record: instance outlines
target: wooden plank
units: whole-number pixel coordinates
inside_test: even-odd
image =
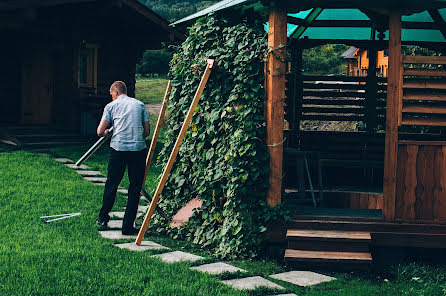
[[[355,90],[366,90],[366,85],[360,84],[346,84],[338,83],[340,84],[334,83],[329,84],[323,83],[317,83],[319,84],[313,83],[303,83],[303,88],[306,89],[337,89],[342,90],[340,89]]]
[[[359,209],[367,209],[368,207],[368,194],[366,193],[359,193]]]
[[[320,115],[302,115],[302,120],[308,120],[327,121],[362,121],[364,120],[364,116],[338,116]]]
[[[267,93],[266,100],[266,108],[267,144],[270,156],[269,161],[270,172],[269,175],[269,187],[267,193],[267,201],[269,206],[273,207],[281,203],[282,179],[283,151],[283,134],[284,112],[285,88],[285,78],[286,66],[283,61],[286,59],[287,31],[287,14],[285,10],[275,8],[270,11],[269,16],[268,41],[268,49],[272,51],[268,55],[268,61],[267,82],[266,89]]]
[[[402,124],[405,125],[416,125],[435,126],[446,126],[446,120],[442,119],[430,118],[431,119],[419,118],[403,118]]]
[[[402,56],[403,60],[403,63],[412,64],[446,64],[446,56],[418,56],[404,55]]]
[[[359,193],[351,193],[350,196],[350,208],[355,209],[359,209],[360,207]]]
[[[347,262],[352,263],[352,261],[359,263],[372,263],[372,258],[370,253],[354,252],[340,252],[318,251],[305,251],[299,250],[287,249],[285,252],[285,258],[289,260],[293,260],[302,259],[306,261],[317,262],[335,261],[338,262]]]
[[[350,97],[355,98],[365,98],[366,94],[365,92],[355,91],[345,91],[341,92],[335,91],[316,91],[306,90],[302,92],[304,97],[308,96],[313,97],[339,97],[346,98]]]
[[[151,142],[148,154],[146,159],[145,172],[143,182],[141,188],[144,188],[145,182],[147,177],[151,162],[155,149],[161,128],[168,102],[170,93],[172,87],[171,82],[169,79],[166,89],[162,104],[162,105],[158,118],[153,136]]]
[[[377,196],[376,201],[377,199],[376,205],[376,209],[381,209],[382,211],[383,207],[383,195],[381,194]]]
[[[332,240],[353,240],[370,241],[371,237],[369,232],[346,231],[320,230],[299,230],[289,229],[286,235],[287,239],[309,239]]]
[[[315,98],[309,99],[305,98],[302,103],[305,105],[325,105],[329,106],[333,105],[354,106],[364,106],[366,102],[362,99],[313,99]]]
[[[437,162],[436,171],[434,172],[436,181],[438,179],[438,186],[435,193],[437,197],[437,200],[435,204],[436,210],[436,216],[439,222],[446,221],[446,144],[439,149],[439,154],[441,150],[441,158]]]
[[[193,99],[178,136],[173,149],[170,155],[167,163],[157,187],[153,196],[152,201],[146,214],[144,220],[137,237],[135,242],[138,246],[144,237],[145,234],[152,216],[155,210],[157,203],[159,199],[172,167],[191,120],[202,93],[204,89],[211,72],[211,70],[214,65],[214,60],[208,60],[206,68],[203,75]]]
[[[396,209],[395,217],[398,219],[407,220],[415,220],[415,200],[416,202],[415,187],[417,186],[416,167],[416,161],[418,150],[418,146],[412,145],[403,145],[399,147],[398,156],[398,179],[397,186]]]
[[[377,209],[377,195],[369,194],[368,195],[368,205],[367,209]]]
[[[398,126],[398,108],[400,91],[401,61],[401,13],[396,10],[390,13],[389,22],[389,64],[387,98],[386,127],[384,166],[383,191],[384,197],[383,218],[387,221],[394,221],[395,213],[396,182],[397,160]]]
[[[398,247],[431,248],[443,248],[446,244],[446,236],[444,233],[440,234],[414,233],[383,232],[376,233],[372,233],[372,245],[377,246],[388,246]]]
[[[419,79],[421,80],[405,80],[403,84],[403,88],[406,89],[446,89],[446,82],[444,81],[424,80]]]
[[[446,141],[425,141],[407,140],[400,140],[398,143],[398,144],[403,145],[429,145],[442,146],[446,146]]]
[[[438,101],[446,101],[446,94],[434,93],[427,93],[423,94],[419,93],[405,93],[403,97],[403,100],[419,100]]]
[[[446,77],[446,70],[438,69],[432,69],[412,68],[405,68],[403,72],[403,75],[408,76],[431,76]]]
[[[418,152],[416,160],[416,172],[417,184],[415,188],[416,201],[415,202],[415,220],[433,220],[433,190],[435,182],[433,179],[433,174],[432,169],[433,167],[435,146],[418,146]]]
[[[303,75],[302,77],[302,81],[335,81],[354,82],[366,82],[366,77],[356,76],[326,76],[318,75],[320,76],[314,75]]]
[[[303,107],[302,108],[302,113],[323,113],[352,114],[363,114],[364,112],[364,108],[350,108],[340,107],[336,108],[324,107],[309,107],[305,106]]]
[[[416,113],[433,114],[446,114],[446,107],[436,106],[424,106],[414,105],[410,105],[408,106],[403,106],[402,111],[404,113]]]
[[[434,221],[438,223],[442,215],[441,212],[446,210],[446,203],[442,202],[446,200],[445,173],[444,169],[446,168],[445,161],[445,155],[443,154],[443,150],[444,146],[434,146],[434,155],[433,168],[432,166],[433,172],[433,179],[435,182],[433,189],[433,217]]]

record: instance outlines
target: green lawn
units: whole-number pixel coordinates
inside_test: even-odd
[[[167,85],[167,79],[161,78],[141,78],[136,80],[136,88],[135,90],[136,94],[136,98],[146,104],[150,104],[161,103],[164,96]]]
[[[261,289],[251,292],[238,291],[221,284],[218,280],[247,276],[239,274],[233,275],[212,276],[189,270],[192,263],[166,264],[149,257],[156,251],[134,252],[113,247],[114,241],[102,238],[94,225],[101,202],[103,188],[82,179],[80,175],[49,157],[30,152],[4,150],[8,151],[0,154],[0,286],[0,295],[211,295],[270,295],[277,291]],[[417,264],[406,264],[371,273],[324,273],[336,277],[336,281],[305,288],[273,280],[287,289],[283,292],[292,292],[297,295],[316,296],[401,295],[414,296],[418,295],[433,296],[446,295],[446,267]],[[265,277],[288,270],[281,262],[266,258],[254,260],[236,260],[228,263],[247,270],[247,275],[259,275]],[[203,250],[189,243],[149,234],[147,238],[176,250],[188,251],[207,258],[200,263],[208,263],[217,261],[209,251]],[[67,157],[76,160],[87,149],[88,145],[48,149],[53,156]],[[103,147],[86,162],[88,166],[106,173],[108,147]],[[66,213],[81,212],[81,216],[45,224],[39,216]],[[153,192],[161,169],[152,166],[146,184],[148,191]],[[121,210],[125,203],[125,196],[119,194],[114,210]],[[125,176],[122,186],[127,187],[128,183]]]

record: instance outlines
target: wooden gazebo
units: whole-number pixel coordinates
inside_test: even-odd
[[[272,242],[288,241],[285,259],[289,262],[346,262],[359,265],[372,263],[371,252],[382,246],[444,248],[446,241],[446,143],[442,127],[446,126],[446,56],[446,1],[358,1],[354,0],[262,1],[223,1],[203,11],[175,23],[179,27],[205,14],[222,9],[251,9],[268,13],[268,47],[271,53],[266,66],[266,106],[267,142],[270,154],[270,185],[267,195],[268,204],[273,207],[285,200],[286,184],[282,179],[300,178],[302,186],[304,176],[313,181],[311,206],[297,205],[293,221],[268,238]],[[365,48],[369,51],[369,68],[367,77],[307,76],[302,73],[302,49],[330,43],[341,44]],[[300,129],[303,120],[350,121],[362,122],[362,129],[348,132],[330,131],[307,131]],[[350,199],[332,206],[335,210],[324,210],[341,192],[330,191],[330,178],[342,180],[342,176],[356,185],[373,186],[379,190],[344,190],[342,197]],[[376,77],[376,51],[388,49],[388,78]],[[402,55],[402,45],[416,45],[432,49],[443,55],[428,56]],[[290,64],[285,62],[286,50],[292,57]],[[352,212],[352,208],[366,210],[357,215]],[[358,174],[364,175],[367,182],[358,181]],[[318,169],[312,172],[309,165],[312,161]],[[322,201],[315,199],[323,193]],[[293,176],[294,167],[299,173]],[[314,83],[326,80],[330,83]]]

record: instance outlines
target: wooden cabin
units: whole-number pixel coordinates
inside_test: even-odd
[[[54,0],[24,1],[6,0],[0,2],[0,30],[3,42],[0,51],[2,62],[0,73],[0,124],[4,127],[22,125],[52,126],[59,129],[79,132],[83,128],[85,133],[95,133],[95,127],[105,104],[110,101],[109,87],[114,80],[126,81],[131,97],[135,94],[135,73],[136,65],[145,50],[160,48],[161,42],[182,41],[184,36],[169,26],[169,22],[136,0],[119,0],[113,1],[91,0]]]
[[[352,46],[340,56],[346,60],[346,76],[367,76],[369,61],[368,51],[365,49],[360,49]],[[380,77],[387,77],[388,67],[388,57],[387,50],[379,50],[375,52],[377,53],[376,62],[376,75]]]
[[[173,24],[180,27],[203,15],[221,9],[245,10],[250,9],[268,15],[268,48],[282,50],[271,53],[267,62],[266,93],[266,110],[267,142],[270,155],[270,187],[267,193],[268,205],[273,207],[285,201],[292,211],[293,221],[271,227],[267,239],[271,245],[275,243],[287,243],[284,258],[288,264],[348,264],[359,267],[369,266],[382,247],[399,247],[402,253],[407,248],[446,248],[446,141],[445,137],[446,115],[446,56],[403,56],[401,47],[408,45],[422,46],[444,54],[446,50],[446,2],[433,0],[425,2],[405,1],[403,11],[398,1],[342,1],[320,0],[296,1],[286,0],[261,2],[246,0],[233,4],[223,1],[203,11]],[[367,77],[306,76],[301,70],[303,49],[325,44],[344,44],[366,49],[369,53]],[[356,130],[302,130],[302,121],[327,122],[355,122]],[[388,77],[376,76],[377,51],[388,51]],[[284,46],[291,57],[291,68],[286,70]],[[322,80],[341,83],[313,83]],[[290,124],[284,131],[284,119]],[[273,55],[283,55],[283,61]]]

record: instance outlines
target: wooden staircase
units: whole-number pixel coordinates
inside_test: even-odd
[[[369,248],[371,241],[371,232],[328,230],[300,230],[288,229],[286,236],[288,243],[288,248],[285,252],[285,262],[289,265],[296,265],[300,267],[311,267],[332,269],[355,270],[368,270],[372,263],[372,257]]]

